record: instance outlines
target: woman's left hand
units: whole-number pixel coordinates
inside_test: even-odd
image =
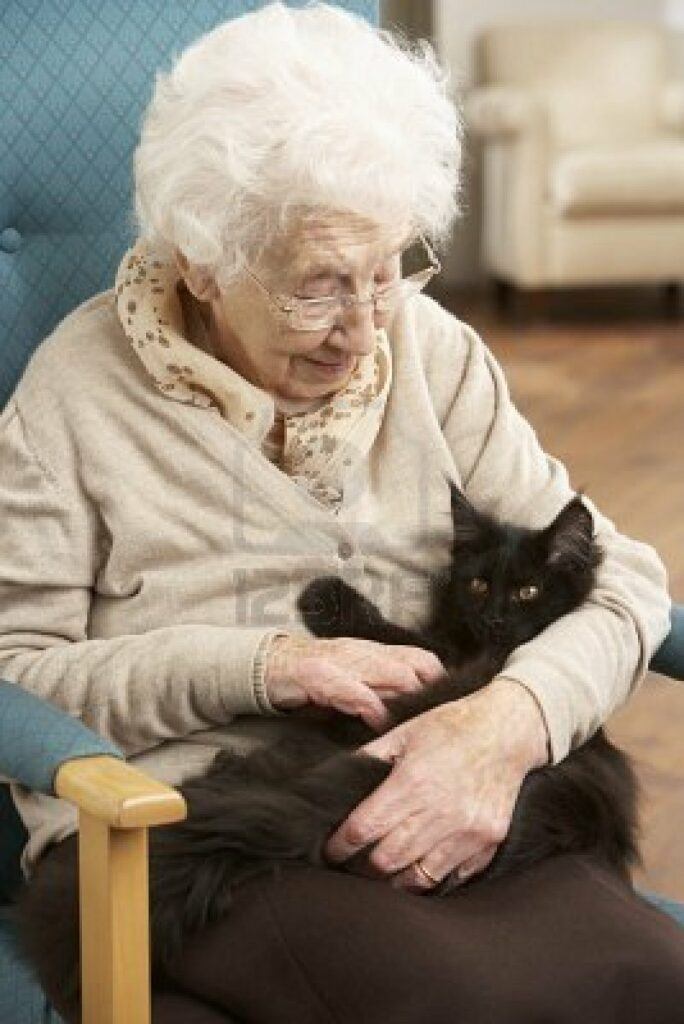
[[[486,687],[469,696],[421,714],[361,748],[365,752],[394,763],[390,776],[367,798],[358,805],[328,841],[325,852],[331,861],[343,861],[370,844],[377,844],[368,856],[373,867],[384,875],[393,875],[392,885],[419,890],[432,888],[432,882],[415,867],[420,864],[438,882],[455,870],[462,881],[487,867],[508,831],[519,789],[528,771],[547,762],[547,732],[537,701],[521,684],[499,677]]]

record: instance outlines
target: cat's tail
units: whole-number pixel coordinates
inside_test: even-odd
[[[203,804],[201,794],[195,792],[191,806],[192,816],[188,821],[155,829],[150,835],[150,919],[153,966],[164,973],[171,972],[188,936],[200,930],[229,913],[235,889],[251,878],[276,871],[278,864],[290,861],[322,862],[321,849],[327,827],[327,816],[287,791],[279,795],[270,787],[261,789],[253,785],[223,793],[220,809]]]
[[[229,913],[235,890],[246,881],[259,875],[276,874],[280,864],[299,862],[325,867],[324,842],[346,815],[386,777],[392,767],[375,758],[345,752],[330,758],[281,787],[251,779],[234,780],[222,793],[214,786],[205,790],[200,779],[182,789],[192,813],[186,821],[157,828],[150,834],[150,882],[153,961],[162,972],[171,973],[187,937]]]

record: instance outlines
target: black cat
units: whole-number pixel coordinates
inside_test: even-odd
[[[362,721],[336,713],[327,720],[302,720],[300,734],[244,757],[221,752],[205,775],[178,787],[189,805],[187,821],[150,830],[150,883],[153,968],[158,978],[171,973],[186,936],[229,912],[233,889],[249,877],[275,869],[286,860],[324,865],[324,841],[349,812],[387,777],[392,766],[354,750],[375,736]],[[572,499],[548,527],[538,531],[501,524],[475,510],[452,485],[453,550],[450,568],[432,582],[432,609],[424,628],[412,632],[387,622],[376,607],[336,577],[316,580],[303,591],[298,603],[307,627],[321,637],[349,636],[426,648],[438,655],[447,669],[446,678],[420,693],[388,701],[393,726],[424,711],[478,690],[500,671],[511,651],[584,602],[592,589],[602,554],[592,538],[592,517],[578,496]],[[561,763],[531,772],[522,785],[508,835],[488,868],[466,884],[477,884],[562,852],[590,852],[625,877],[636,858],[636,783],[629,761],[600,731]],[[78,959],[76,837],[69,838],[70,855],[43,860],[17,906],[23,944],[58,1009],[78,1006]],[[365,873],[369,865],[364,851],[341,868]],[[438,897],[454,890],[448,878],[431,892]]]

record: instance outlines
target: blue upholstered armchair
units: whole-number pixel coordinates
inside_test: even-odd
[[[38,6],[26,0],[7,0],[0,6],[0,246],[0,413],[34,348],[66,313],[92,294],[110,287],[120,256],[130,243],[130,160],[141,112],[149,97],[155,69],[213,25],[261,4],[226,0],[120,0],[107,4],[45,2]],[[117,750],[72,719],[14,685],[0,682],[0,778],[73,801],[80,809],[81,898],[84,958],[84,1023],[93,1024],[147,1024],[149,1018],[146,828],[183,817],[185,810],[180,796],[127,765]],[[4,1024],[58,1024],[57,1017],[19,956],[6,908],[23,881],[18,861],[27,836],[5,785],[0,785],[0,1021]],[[668,674],[684,678],[684,618],[677,612],[671,636],[653,666]],[[343,4],[376,20],[377,2],[360,0]],[[126,901],[116,898],[125,885]],[[88,940],[97,928],[97,942]]]

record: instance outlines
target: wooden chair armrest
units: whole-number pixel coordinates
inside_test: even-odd
[[[55,777],[54,788],[58,796],[76,805],[80,810],[113,827],[127,829],[171,823],[186,818],[186,807],[182,796],[170,787],[151,778],[124,761],[105,755],[79,758],[65,762],[58,770]]]

